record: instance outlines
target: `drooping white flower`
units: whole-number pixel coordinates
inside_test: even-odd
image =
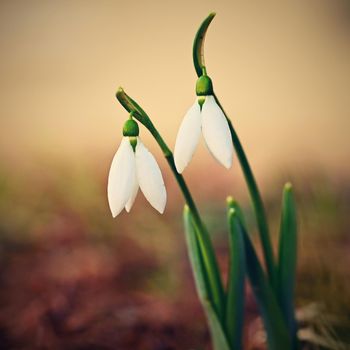
[[[124,136],[118,149],[113,159],[110,170],[108,180],[108,196],[109,206],[114,218],[125,208],[128,213],[130,211],[138,192],[139,187],[150,204],[159,212],[163,214],[166,203],[166,191],[162,175],[158,165],[155,159],[141,141],[139,137],[133,137],[136,142],[135,151],[130,142],[129,137]]]
[[[174,155],[175,164],[178,172],[182,173],[185,168],[189,163],[198,144],[201,132],[202,131],[204,139],[209,150],[216,160],[228,169],[232,166],[233,150],[233,146],[229,126],[225,116],[222,110],[217,103],[213,95],[200,96],[188,111],[185,116],[180,126],[177,137],[175,146]],[[199,107],[204,97],[205,98],[203,105]]]

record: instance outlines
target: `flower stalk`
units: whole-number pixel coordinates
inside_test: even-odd
[[[216,100],[225,115],[229,125],[233,144],[243,172],[245,179],[251,198],[254,209],[261,241],[263,249],[265,262],[272,287],[276,290],[277,278],[274,255],[270,238],[269,229],[266,216],[264,205],[255,179],[248,160],[242,145],[230,119],[223,108],[215,94],[214,95]]]
[[[187,205],[192,214],[198,236],[199,243],[202,249],[204,262],[208,275],[211,295],[213,300],[214,308],[220,320],[224,318],[224,294],[222,281],[212,243],[208,232],[201,218],[198,210],[186,183],[182,175],[177,172],[172,152],[163,139],[147,114],[132,98],[128,96],[122,88],[119,88],[116,94],[117,99],[128,112],[133,114],[133,117],[145,126],[153,136],[161,149],[177,181]]]
[[[215,100],[223,112],[229,125],[232,141],[237,154],[247,185],[251,198],[255,213],[264,255],[265,262],[271,284],[275,290],[276,289],[277,277],[273,251],[263,202],[256,182],[254,176],[247,158],[239,138],[228,115],[224,110],[216,95],[214,94]],[[206,73],[206,67],[204,59],[204,43],[207,30],[211,22],[215,16],[215,12],[211,12],[200,26],[195,37],[193,45],[193,63],[198,77],[201,77],[203,73],[203,68]]]

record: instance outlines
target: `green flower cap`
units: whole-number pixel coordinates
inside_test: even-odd
[[[203,75],[198,78],[196,85],[196,92],[197,96],[204,96],[213,95],[213,86],[211,78],[206,74],[206,71],[204,67],[203,68]]]
[[[123,136],[135,137],[139,135],[139,127],[136,121],[132,119],[128,119],[124,124],[123,129]]]

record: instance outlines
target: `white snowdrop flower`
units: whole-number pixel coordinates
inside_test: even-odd
[[[139,187],[150,204],[159,212],[163,213],[165,208],[167,195],[162,175],[159,167],[154,157],[144,145],[138,136],[139,133],[137,123],[131,119],[125,123],[123,131],[124,136],[111,164],[108,180],[108,201],[113,217],[115,217],[125,208],[128,213],[130,211],[137,195]]]
[[[217,103],[213,94],[213,89],[211,79],[205,74],[197,80],[196,88],[197,98],[195,102],[186,114],[180,126],[175,144],[174,157],[176,168],[179,173],[182,173],[190,161],[198,144],[201,132],[202,131],[207,147],[216,160],[228,169],[232,166],[233,150],[233,145],[229,126],[223,111]]]

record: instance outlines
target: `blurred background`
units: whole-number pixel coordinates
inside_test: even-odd
[[[142,105],[172,149],[184,113],[194,101],[196,76],[192,63],[192,42],[198,26],[210,11],[218,12],[206,37],[206,64],[217,94],[240,136],[263,194],[275,242],[278,235],[281,190],[285,181],[292,181],[297,193],[300,226],[298,280],[296,302],[300,314],[307,314],[313,330],[327,336],[320,341],[325,347],[348,348],[350,329],[349,229],[350,185],[350,136],[350,4],[348,0],[271,1],[143,1],[94,1],[2,0],[0,7],[0,349],[209,349],[209,340],[200,306],[197,300],[188,263],[181,218],[183,199],[157,145],[144,128],[140,135],[160,164],[168,191],[166,214],[159,216],[139,194],[132,212],[111,219],[106,196],[106,185],[110,162],[120,142],[122,125],[128,116],[114,97],[119,85]],[[231,171],[227,171],[215,162],[202,141],[184,175],[213,236],[224,276],[227,268],[225,197],[230,194],[241,200],[254,238],[256,229],[244,181],[236,157]],[[247,312],[247,334],[254,331],[256,307],[248,289]],[[247,348],[256,348],[253,337],[247,336]]]

